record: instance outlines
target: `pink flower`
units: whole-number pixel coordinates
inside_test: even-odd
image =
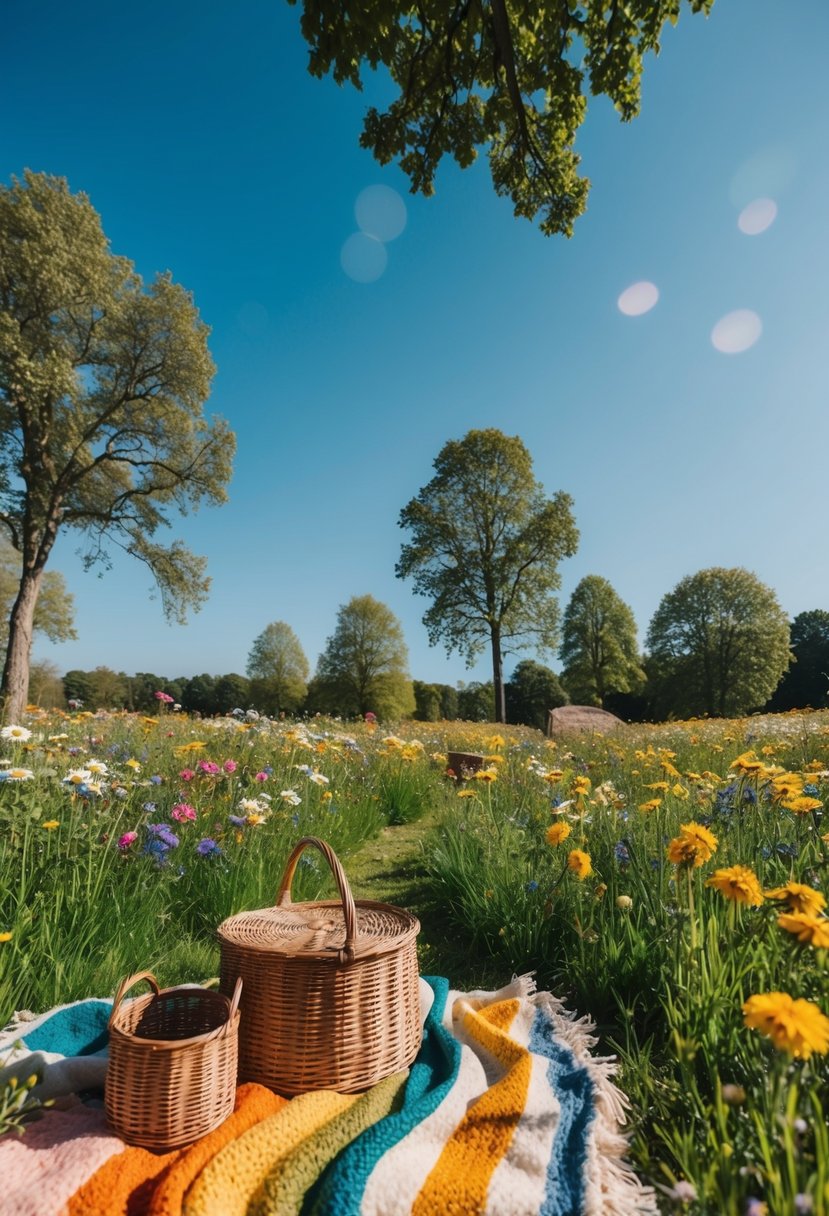
[[[182,802],[172,807],[171,816],[179,822],[192,821],[197,818],[197,813],[195,808],[188,803]]]
[[[180,771],[179,776],[183,781],[190,781],[194,778],[195,774],[192,769],[185,769]]]
[[[254,779],[259,782],[264,782],[268,780],[269,774],[263,771],[256,774]]]
[[[202,772],[213,775],[221,772],[219,765],[214,762],[208,761],[198,761],[198,767]]]
[[[224,762],[222,767],[226,773],[231,774],[237,770],[237,764],[233,759],[229,759]]]
[[[123,834],[118,841],[118,848],[121,850],[126,850],[136,841],[138,834],[132,830]]]
[[[170,695],[162,691],[156,691],[154,695],[157,700],[166,704],[171,704],[174,702],[174,698]]]

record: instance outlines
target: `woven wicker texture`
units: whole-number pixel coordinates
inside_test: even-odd
[[[232,1000],[218,992],[190,987],[160,990],[154,977],[146,971],[124,979],[116,993],[109,1022],[109,1058],[105,1094],[106,1113],[111,1124],[127,1143],[159,1151],[188,1145],[220,1125],[234,1109],[238,1051],[239,1003],[241,984],[237,984]],[[123,1004],[127,991],[144,979],[152,986],[152,993]]]
[[[243,979],[239,1052],[239,1080],[255,1081],[288,1096],[327,1088],[343,1093],[357,1093],[409,1065],[417,1053],[421,1037],[416,939],[420,923],[407,912],[378,902],[354,901],[345,874],[331,847],[311,836],[300,841],[289,858],[274,908],[232,916],[220,926],[222,992],[230,992],[239,977]],[[318,849],[331,867],[340,892],[340,901],[291,902],[291,883],[301,855],[309,845]]]

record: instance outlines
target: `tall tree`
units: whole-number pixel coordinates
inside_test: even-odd
[[[335,631],[327,641],[317,667],[315,693],[318,698],[321,693],[327,702],[326,707],[344,714],[364,714],[370,711],[385,719],[409,715],[414,711],[415,703],[411,680],[408,673],[408,653],[400,624],[389,608],[369,595],[353,598],[339,609]]]
[[[793,656],[792,666],[786,671],[771,697],[768,708],[777,711],[799,708],[824,708],[829,702],[829,612],[818,609],[799,613],[792,621],[790,643]]]
[[[254,641],[248,658],[246,672],[252,683],[251,694],[258,705],[270,713],[295,712],[306,696],[309,664],[297,635],[286,622],[276,621],[269,624]]]
[[[565,610],[559,656],[563,663],[562,681],[574,703],[604,706],[608,694],[633,692],[643,688],[645,677],[639,658],[635,620],[631,609],[622,600],[608,581],[600,576],[588,575],[576,587]]]
[[[505,686],[507,715],[510,722],[532,726],[546,732],[547,728],[549,711],[567,704],[569,699],[557,675],[549,667],[532,660],[523,660],[516,665],[510,679]]]
[[[639,0],[625,4],[603,0],[433,0],[375,0],[357,13],[339,0],[303,0],[302,32],[311,48],[309,71],[319,78],[331,72],[338,85],[348,82],[361,90],[364,67],[386,66],[397,92],[385,112],[369,107],[360,141],[383,165],[395,159],[410,179],[412,191],[432,195],[438,162],[448,153],[464,168],[486,147],[495,191],[512,199],[516,216],[538,217],[543,233],[572,233],[574,221],[585,210],[589,181],[578,173],[580,158],[573,147],[587,109],[586,93],[607,96],[625,122],[639,113],[644,56],[659,49],[664,24],[675,24],[684,4],[694,12],[709,12],[714,0]]]
[[[675,589],[663,598],[650,624],[646,642],[658,709],[665,714],[725,716],[742,713],[764,705],[789,663],[790,627],[773,590],[743,568],[712,568],[684,578]]]
[[[189,294],[164,273],[146,288],[128,260],[112,255],[98,216],[84,194],[73,195],[63,179],[27,172],[22,180],[0,188],[0,524],[20,557],[21,579],[9,621],[9,642],[0,690],[6,716],[16,718],[25,702],[34,614],[50,554],[60,529],[77,528],[86,538],[85,566],[108,561],[106,543],[113,543],[145,563],[152,573],[166,614],[180,620],[207,597],[206,563],[177,540],[165,547],[154,539],[159,528],[169,525],[169,513],[225,501],[235,441],[225,421],[205,418],[203,411],[214,369],[207,347],[207,331]]]
[[[57,571],[46,571],[43,577],[40,594],[34,611],[32,627],[33,633],[41,633],[56,643],[77,639],[77,634],[74,627],[74,598],[68,590],[63,575]],[[8,645],[9,635],[8,628],[10,615],[20,584],[21,568],[20,557],[5,537],[0,537],[0,647],[4,652]]]
[[[400,513],[399,525],[412,533],[412,541],[403,545],[395,573],[401,578],[412,577],[415,591],[433,601],[423,618],[432,645],[443,639],[448,653],[457,649],[470,666],[488,642],[491,650],[496,721],[505,722],[503,653],[530,645],[544,653],[557,644],[558,606],[552,594],[559,586],[558,563],[575,552],[578,540],[570,496],[560,491],[547,500],[542,484],[533,477],[531,457],[519,437],[508,437],[497,429],[472,430],[461,440],[448,442],[434,460],[435,476]]]

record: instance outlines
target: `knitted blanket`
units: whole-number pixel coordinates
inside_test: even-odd
[[[0,1066],[23,1079],[37,1067],[43,1072],[42,1095],[82,1089],[86,1102],[70,1094],[24,1131],[0,1136],[0,1211],[22,1216],[166,1216],[404,1216],[636,1216],[657,1211],[652,1191],[641,1185],[625,1161],[624,1097],[612,1082],[613,1061],[593,1057],[592,1025],[570,1015],[550,993],[536,993],[531,979],[523,976],[497,992],[456,992],[440,977],[422,981],[428,1007],[421,1050],[411,1069],[388,1078],[359,1096],[317,1092],[286,1100],[255,1084],[239,1086],[235,1111],[220,1128],[188,1148],[160,1155],[127,1145],[108,1127],[97,1090],[103,1080],[109,1002],[96,1000],[61,1007],[32,1020],[19,1019],[0,1036]]]

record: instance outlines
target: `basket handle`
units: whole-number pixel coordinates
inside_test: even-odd
[[[232,999],[230,1003],[227,1022],[228,1027],[232,1022],[239,1005],[242,989],[242,977],[238,975]]]
[[[154,995],[158,996],[161,991],[154,975],[148,971],[143,972],[135,973],[125,978],[120,982],[114,998],[108,1024],[111,1030],[117,1010],[129,989],[139,982],[146,980],[151,986],[154,991]]]
[[[354,957],[357,926],[356,908],[349,884],[342,866],[332,848],[325,842],[315,837],[304,837],[297,844],[289,857],[276,899],[276,907],[291,907],[291,887],[295,871],[301,855],[307,846],[312,845],[320,851],[327,862],[336,880],[343,906],[345,925],[345,940],[344,947],[339,953],[341,962],[351,961]]]

